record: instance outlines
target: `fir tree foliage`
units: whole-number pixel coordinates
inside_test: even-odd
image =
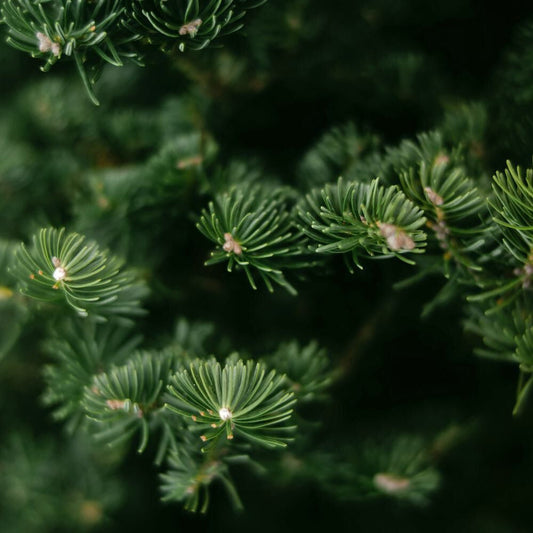
[[[287,189],[266,187],[259,185],[242,184],[233,186],[227,191],[217,195],[213,201],[209,203],[208,209],[203,211],[197,226],[202,233],[217,245],[206,265],[227,262],[227,269],[231,272],[234,267],[244,270],[251,285],[255,290],[256,286],[254,274],[262,279],[269,291],[273,291],[273,284],[278,284],[295,295],[296,291],[285,275],[287,269],[304,268],[313,264],[305,252],[301,233],[296,229],[291,218],[289,207],[290,196]]]
[[[427,503],[428,496],[438,488],[440,477],[438,472],[429,461],[427,445],[420,437],[409,435],[401,435],[382,443],[368,442],[362,448],[360,483],[365,485],[371,483],[372,487],[367,486],[374,494],[410,502],[417,505],[423,505]],[[362,474],[366,469],[367,475]]]
[[[242,20],[247,10],[262,4],[267,0],[256,2],[245,0],[114,0],[110,2],[103,0],[90,1],[80,0],[6,0],[1,7],[1,21],[8,26],[8,43],[18,49],[46,61],[41,70],[46,71],[64,56],[73,58],[80,76],[90,98],[94,104],[100,104],[94,92],[94,85],[101,75],[104,65],[123,66],[126,61],[142,65],[145,52],[143,44],[156,44],[165,52],[183,51],[187,48],[198,50],[207,47],[216,37],[239,31],[243,25]]]
[[[530,81],[532,73],[531,62],[533,55],[533,23],[530,19],[526,19],[519,25],[514,34],[512,46],[508,47],[493,77],[494,89],[489,100],[491,119],[489,130],[489,138],[499,138],[499,155],[503,158],[509,158],[523,165],[527,164],[531,159],[531,149],[529,143],[533,129],[533,123],[531,119],[531,112],[533,104],[533,94]],[[505,101],[505,105],[500,104]]]
[[[506,171],[495,173],[493,186],[494,198],[491,204],[494,215],[494,220],[503,233],[503,244],[508,252],[524,270],[521,274],[520,278],[523,284],[528,285],[533,273],[533,169],[527,169],[524,176],[523,169],[514,166],[508,161]]]
[[[479,161],[475,168],[480,175],[485,171],[482,165],[479,164],[486,156],[484,149],[485,140],[488,124],[488,113],[486,105],[480,101],[474,101],[447,106],[443,119],[439,128],[442,133],[442,137],[448,147],[459,141],[462,146],[467,149],[467,155],[466,162]]]
[[[353,265],[362,268],[360,257],[375,258],[397,257],[412,264],[412,261],[404,256],[408,253],[423,253],[426,235],[420,228],[425,222],[422,211],[417,207],[395,186],[384,187],[377,178],[370,183],[346,182],[340,177],[336,184],[328,184],[321,190],[316,189],[309,193],[297,207],[300,222],[299,227],[310,239],[314,250],[321,254],[344,254],[349,268]]]
[[[120,20],[127,3],[121,0],[88,2],[83,0],[66,0],[50,1],[10,0],[4,3],[1,12],[3,21],[9,28],[8,43],[15,47],[36,57],[45,59],[45,63],[41,70],[46,71],[63,56],[72,57],[83,82],[92,101],[98,104],[93,87],[99,76],[105,62],[121,67],[126,59],[140,63],[140,56],[130,48],[130,43],[140,36],[132,34],[127,34],[121,29]]]
[[[135,351],[140,341],[138,336],[131,336],[132,327],[113,321],[103,323],[87,318],[72,317],[51,330],[45,349],[54,361],[45,368],[46,390],[42,400],[53,407],[56,419],[66,420],[70,435],[93,436],[96,442],[114,448],[121,455],[130,441],[137,436],[137,452],[144,453],[150,442],[154,442],[156,465],[167,462],[167,467],[161,475],[163,500],[183,501],[188,510],[205,512],[209,502],[209,484],[217,480],[222,482],[237,509],[242,505],[229,475],[229,467],[235,463],[251,464],[251,458],[240,450],[249,448],[245,442],[269,448],[284,446],[291,440],[295,427],[289,424],[295,399],[290,386],[283,375],[251,360],[244,364],[237,353],[229,357],[223,369],[203,348],[203,340],[214,331],[209,324],[191,324],[182,319],[178,323],[174,341],[161,351]],[[196,359],[192,350],[203,355],[204,359]],[[316,346],[312,346],[305,353],[316,353]],[[318,386],[323,392],[326,386],[325,381]],[[209,443],[201,448],[201,441]]]
[[[379,499],[381,507],[386,499],[399,504],[406,504],[419,507],[426,507],[441,484],[441,476],[432,459],[430,445],[427,438],[414,434],[381,435],[379,439],[367,439],[360,437],[351,450],[347,449],[332,451],[314,451],[298,456],[286,457],[283,465],[287,471],[286,476],[293,476],[312,481],[323,487],[338,500],[351,502],[352,506],[357,502]]]
[[[122,269],[119,259],[100,250],[97,244],[76,233],[67,233],[65,229],[43,228],[32,240],[32,245],[29,249],[22,243],[16,253],[16,260],[12,270],[21,284],[23,293],[36,299],[46,302],[64,301],[81,316],[92,314],[96,317],[103,318],[107,315],[129,316],[142,314],[139,301],[147,292],[142,283],[136,280],[133,273]]]
[[[479,348],[475,351],[480,355],[502,361],[518,363],[523,371],[533,372],[533,312],[530,301],[521,302],[517,301],[511,310],[507,309],[494,313],[488,314],[484,313],[482,308],[472,306],[470,310],[471,316],[466,323],[467,328],[481,336],[487,348]]]
[[[304,156],[297,170],[298,179],[302,186],[307,188],[323,186],[341,176],[349,180],[368,180],[375,176],[372,164],[379,153],[380,142],[377,136],[360,132],[353,122],[349,122],[340,126],[334,127],[326,132]]]
[[[200,50],[208,46],[215,38],[235,32],[241,29],[244,25],[242,20],[247,10],[264,4],[266,0],[255,1],[245,0],[173,0],[165,2],[154,0],[132,1],[132,12],[131,17],[142,29],[151,44],[158,44],[164,52],[183,52],[187,49]]]
[[[200,437],[201,441],[208,442],[205,449],[216,446],[221,438],[230,440],[242,438],[256,444],[272,448],[283,446],[291,439],[290,434],[296,427],[287,424],[291,417],[292,407],[295,401],[293,393],[288,391],[284,385],[284,377],[273,370],[267,373],[263,365],[250,360],[245,363],[240,360],[235,364],[227,364],[222,368],[218,362],[196,360],[187,368],[175,374],[169,383],[169,393],[166,397],[168,408],[191,421],[196,430],[202,431]]]
[[[161,398],[170,375],[183,364],[180,350],[168,350],[160,354],[149,352],[142,352],[134,354],[125,365],[111,367],[105,372],[95,375],[90,385],[85,388],[83,407],[88,416],[99,423],[95,435],[97,439],[111,445],[115,445],[131,438],[136,432],[140,432],[140,441],[137,449],[139,453],[143,452],[147,445],[150,432],[149,423],[156,420],[163,405]]]
[[[504,172],[497,172],[493,179],[493,194],[489,200],[489,204],[496,235],[496,250],[493,254],[498,258],[497,267],[477,284],[483,291],[470,297],[471,301],[493,301],[494,305],[487,312],[496,312],[524,294],[529,292],[533,273],[533,170],[528,168],[525,175],[520,167],[515,167],[508,161],[507,168]],[[502,255],[504,264],[502,269]],[[515,267],[510,271],[511,266]]]
[[[3,0],[0,9],[9,44],[43,61],[45,72],[62,60],[73,59],[93,103],[98,78],[102,113],[64,77],[30,83],[4,104],[0,120],[0,377],[0,405],[13,427],[25,425],[32,397],[40,396],[53,418],[64,423],[72,447],[57,449],[26,433],[10,441],[0,452],[0,512],[6,531],[83,531],[100,524],[123,491],[109,480],[112,468],[128,470],[137,457],[128,453],[130,445],[157,465],[163,501],[180,503],[189,511],[207,512],[213,483],[222,484],[235,508],[243,507],[231,476],[234,465],[268,466],[262,471],[276,481],[312,481],[341,503],[385,498],[417,506],[430,504],[440,485],[453,488],[453,468],[437,471],[436,452],[419,432],[406,435],[388,423],[386,439],[360,428],[366,419],[396,409],[400,423],[427,385],[408,376],[418,337],[437,347],[457,311],[464,312],[479,355],[515,365],[519,374],[514,413],[528,429],[526,414],[533,384],[533,172],[509,162],[504,170],[493,154],[507,150],[531,157],[529,44],[506,63],[499,90],[511,103],[495,114],[493,101],[470,102],[432,73],[429,55],[422,51],[390,49],[396,37],[370,39],[376,29],[394,29],[409,8],[392,2],[341,3],[333,9],[319,0],[273,1],[256,13],[245,50],[213,50],[186,57],[186,53],[220,44],[222,36],[241,30],[246,12],[265,2],[249,0]],[[407,324],[420,294],[411,302],[390,290],[387,280],[408,269],[415,274],[401,285],[431,277],[431,286],[444,285],[423,310],[452,304],[436,323]],[[233,291],[238,280],[221,281],[214,269],[198,272],[207,246],[213,247],[206,265],[225,263],[228,271],[243,271],[254,290],[262,282],[271,293],[279,285],[295,296],[294,278],[301,282],[301,299]],[[420,120],[433,130],[404,138],[388,115],[398,108],[430,109]],[[379,353],[381,338],[364,354],[367,337],[401,336],[405,359],[397,364]],[[475,403],[484,393],[463,380],[459,393],[468,396],[464,414],[500,423]],[[367,259],[397,258],[364,275],[345,278],[328,259],[341,255],[351,271],[372,264]],[[161,79],[136,69],[153,52],[167,53],[178,75],[161,65]],[[365,319],[393,302],[402,305],[389,329]],[[314,335],[317,325],[330,343],[289,340],[272,352],[282,329],[301,340]],[[448,378],[438,360],[427,361],[427,380]],[[455,393],[438,388],[429,402],[459,404]],[[343,63],[351,54],[344,45],[358,38],[361,59]],[[338,126],[315,125],[314,104]],[[504,372],[488,381],[507,392]],[[371,116],[378,111],[390,123],[387,131]],[[335,383],[344,398],[338,402],[329,394]],[[447,108],[435,125],[437,102]],[[43,369],[44,394],[36,371]],[[316,273],[328,283],[308,281]],[[451,353],[461,340],[449,338]],[[48,424],[38,411],[40,430]],[[381,376],[374,366],[386,360]],[[18,432],[2,427],[2,437]],[[16,244],[32,233],[30,244]],[[371,288],[365,282],[381,276]]]
[[[478,355],[504,362],[517,364],[519,369],[519,377],[513,414],[518,415],[524,407],[533,383],[533,303],[528,294],[522,293],[519,297],[515,298],[513,303],[502,309],[502,305],[489,306],[485,301],[484,305],[474,304],[469,307],[469,315],[465,323],[466,329],[475,333],[483,339],[485,347],[475,349]]]
[[[129,358],[142,339],[137,335],[132,335],[131,327],[118,324],[114,321],[100,323],[90,319],[82,319],[73,317],[63,321],[52,330],[45,344],[45,348],[53,362],[44,368],[44,375],[47,386],[42,400],[48,405],[54,406],[53,415],[57,420],[67,420],[67,428],[72,432],[84,421],[86,412],[81,403],[85,388],[90,386],[95,374],[99,374],[112,364],[119,364]]]
[[[401,173],[399,177],[403,190],[410,199],[423,210],[427,220],[426,224],[429,228],[434,239],[445,255],[448,260],[453,258],[456,262],[473,269],[479,269],[474,260],[468,258],[468,253],[477,250],[485,244],[483,234],[486,230],[481,219],[486,212],[486,205],[475,183],[465,175],[464,169],[458,166],[449,166],[449,159],[445,156],[431,165],[422,160],[418,169],[411,168],[407,171]]]
[[[162,501],[182,502],[185,509],[192,512],[200,512],[205,513],[208,509],[210,498],[209,486],[216,481],[222,483],[235,509],[242,510],[243,506],[229,473],[229,462],[247,460],[247,456],[235,456],[227,455],[220,457],[203,456],[188,447],[184,447],[178,451],[170,452],[168,460],[168,470],[160,475]]]
[[[418,134],[415,139],[403,139],[398,145],[386,147],[384,156],[381,165],[381,171],[379,175],[392,184],[398,183],[400,174],[418,168],[423,161],[429,169],[446,163],[448,171],[456,167],[464,168],[463,146],[449,146],[446,141],[441,129],[437,129]]]
[[[17,292],[13,278],[9,275],[8,270],[13,261],[14,252],[17,246],[16,242],[4,239],[0,239],[0,361],[5,354],[7,354],[17,340],[24,326],[25,322],[28,317],[28,311],[22,298]]]
[[[173,343],[179,346],[188,353],[193,354],[202,358],[207,357],[210,352],[207,347],[215,334],[215,327],[213,323],[200,321],[192,322],[181,316],[177,321],[173,338]]]
[[[265,358],[265,363],[285,375],[287,380],[299,403],[309,402],[323,399],[327,396],[326,392],[335,380],[337,372],[332,368],[326,349],[320,347],[316,341],[310,342],[307,346],[302,346],[296,341],[282,343],[273,354]]]
[[[220,478],[228,468],[222,461],[212,461],[207,464],[197,463],[186,450],[185,450],[179,453],[171,454],[168,462],[169,468],[166,473],[161,474],[161,489],[163,501],[176,501],[183,502],[186,510],[194,512],[198,511],[206,513],[209,503],[209,486],[216,478]]]

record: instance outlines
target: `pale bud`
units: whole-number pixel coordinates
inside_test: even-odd
[[[232,252],[238,255],[242,254],[242,249],[239,243],[234,240],[232,235],[230,234],[232,233],[225,233],[224,236],[225,242],[223,246],[224,251],[228,252]]]
[[[393,494],[404,491],[409,488],[410,484],[410,480],[406,478],[398,477],[392,474],[384,473],[379,473],[374,476],[373,480],[375,487],[382,491],[389,494]]]
[[[63,281],[66,277],[66,270],[62,267],[60,266],[56,268],[53,273],[53,278],[57,281]]]
[[[37,32],[36,36],[39,42],[39,51],[44,53],[46,52],[50,52],[56,57],[60,56],[61,51],[61,47],[59,43],[53,41],[45,34],[41,32]]]
[[[439,194],[434,191],[429,187],[425,187],[424,190],[426,194],[427,197],[431,203],[437,206],[439,206],[443,204],[444,200]]]
[[[189,36],[194,38],[197,33],[199,28],[202,23],[202,20],[198,18],[188,23],[183,25],[179,30],[179,34],[182,35],[189,35]]]
[[[392,250],[411,250],[415,248],[415,244],[412,238],[404,231],[392,224],[383,223],[377,222],[377,226],[379,227],[381,235],[386,239],[388,247]]]
[[[219,410],[219,416],[222,421],[226,421],[232,418],[232,413],[228,408],[224,407]]]

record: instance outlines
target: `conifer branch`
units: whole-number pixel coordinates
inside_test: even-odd
[[[239,31],[243,26],[242,20],[247,10],[257,7],[267,1],[232,0],[115,0],[111,2],[104,0],[50,0],[34,2],[30,0],[5,0],[0,8],[1,22],[8,27],[7,42],[12,46],[37,58],[46,60],[40,70],[47,71],[63,57],[72,57],[89,98],[94,104],[100,105],[93,89],[105,65],[122,66],[127,62],[143,65],[144,52],[143,45],[155,44],[164,52],[186,51],[184,49],[202,50],[218,37]]]
[[[423,210],[427,220],[426,224],[447,261],[451,259],[465,267],[474,270],[482,269],[476,262],[477,257],[470,258],[468,254],[477,251],[485,245],[485,235],[488,229],[483,223],[487,218],[487,206],[475,183],[467,177],[461,168],[450,166],[447,158],[428,165],[424,160],[416,171],[413,167],[400,175],[401,186],[406,195]]]
[[[201,440],[209,443],[204,449],[209,449],[218,445],[221,439],[243,438],[255,444],[271,448],[285,446],[291,439],[289,435],[296,427],[285,424],[291,417],[292,407],[295,402],[292,392],[287,391],[283,376],[278,374],[273,370],[267,373],[263,366],[252,361],[227,364],[222,368],[220,364],[214,361],[195,361],[186,369],[179,372],[171,379],[166,397],[168,409],[188,419],[196,431],[202,431]]]
[[[412,35],[397,48],[401,26],[433,32],[438,22],[447,30],[468,13],[464,6],[433,9],[429,24],[407,3],[329,3],[318,0],[278,1],[249,13],[267,0],[0,0],[0,22],[11,49],[0,50],[3,101],[0,125],[0,395],[6,444],[0,451],[0,513],[7,532],[100,530],[126,497],[127,524],[134,522],[144,486],[146,464],[155,463],[163,501],[179,503],[191,512],[206,512],[218,484],[236,508],[255,493],[233,478],[235,466],[247,466],[279,483],[312,483],[321,505],[327,492],[335,501],[335,514],[354,506],[376,524],[374,512],[394,505],[394,513],[381,513],[384,531],[397,528],[407,506],[429,505],[441,483],[437,461],[464,431],[454,426],[431,445],[427,435],[468,407],[509,393],[508,374],[483,369],[502,361],[518,376],[513,414],[522,417],[518,425],[491,415],[468,425],[469,445],[456,450],[446,468],[446,486],[436,507],[440,520],[455,483],[474,495],[480,486],[501,487],[491,461],[507,456],[510,439],[529,438],[528,410],[533,382],[533,169],[526,167],[533,144],[532,27],[527,24],[494,79],[452,81],[442,52],[432,58],[431,42],[411,50]],[[244,272],[251,287],[283,288],[299,299],[227,290],[235,282],[200,269],[204,263]],[[470,519],[482,529],[496,516],[507,529],[523,525],[518,511],[509,522],[476,496],[471,516],[449,517],[454,526]],[[495,361],[470,363],[466,376],[483,376],[487,384],[472,393],[462,371],[445,371],[465,349]],[[53,430],[33,400],[39,398],[67,431],[56,446],[43,434]],[[36,82],[16,51],[35,57],[48,75]],[[483,496],[509,507],[500,494],[524,492],[511,475],[505,491],[485,490]],[[249,21],[246,47],[233,38],[222,52],[223,36],[241,31]],[[468,476],[472,454],[490,442],[491,450]],[[411,292],[393,295],[389,281],[405,271],[415,275],[395,285]],[[366,267],[358,277],[347,276],[333,259],[342,258],[350,270]],[[462,314],[473,337],[463,337],[454,326]],[[118,480],[134,470],[136,495]],[[407,514],[411,530],[433,515]],[[371,339],[367,357],[353,368],[354,358]],[[74,91],[67,63],[86,88]],[[494,173],[493,168],[511,155],[516,163]],[[135,68],[160,57],[159,70]],[[469,61],[466,53],[450,70],[460,72]],[[505,32],[511,28],[499,18],[490,28]],[[375,419],[384,420],[384,435],[376,436]],[[518,464],[526,482],[528,456]],[[330,116],[343,121],[335,126],[321,124]],[[412,406],[426,404],[429,418]],[[364,508],[366,500],[379,500],[378,506]],[[465,103],[464,93],[480,99]],[[416,135],[418,126],[434,128]],[[128,460],[119,473],[111,469]],[[389,147],[384,139],[401,139]]]
[[[244,270],[252,287],[256,290],[255,274],[263,280],[269,291],[273,292],[273,283],[280,285],[293,294],[297,292],[284,274],[289,269],[301,269],[313,265],[305,251],[302,236],[294,226],[290,215],[288,193],[287,189],[273,189],[256,185],[243,184],[242,186],[234,186],[227,192],[217,195],[214,201],[209,203],[209,209],[203,211],[197,227],[203,234],[218,245],[205,265],[210,265],[227,261],[227,269],[230,273],[234,267]]]
[[[426,235],[420,228],[425,222],[422,211],[418,208],[395,186],[385,187],[376,179],[370,183],[346,182],[340,177],[337,184],[329,184],[320,191],[316,189],[307,195],[297,206],[300,230],[310,238],[312,248],[319,254],[345,254],[350,269],[349,261],[359,268],[363,268],[359,257],[376,258],[396,257],[408,263],[414,263],[404,256],[408,253],[423,253],[425,244]]]
[[[136,35],[128,35],[120,28],[120,20],[126,8],[124,0],[115,0],[111,2],[100,0],[89,2],[82,0],[60,0],[32,2],[31,0],[6,0],[1,8],[2,22],[8,26],[8,35],[7,42],[16,48],[38,58],[44,59],[45,63],[41,70],[46,71],[64,56],[73,58],[81,78],[91,100],[98,105],[98,101],[94,93],[93,87],[101,73],[104,63],[109,63],[115,66],[122,66],[125,60],[132,60],[140,64],[141,56],[129,45],[140,37]]]
[[[241,0],[172,0],[165,2],[158,0],[139,0],[131,2],[131,21],[126,24],[133,27],[137,33],[144,34],[149,43],[158,45],[164,52],[171,53],[178,51],[183,53],[186,49],[201,50],[210,45],[212,41],[219,37],[239,31],[244,25],[242,20],[248,10],[264,4],[266,0],[259,1]]]
[[[21,284],[21,291],[28,296],[44,302],[64,302],[71,307],[81,316],[93,315],[99,319],[110,315],[129,316],[143,314],[139,301],[146,295],[146,289],[142,283],[136,280],[133,273],[122,269],[122,263],[119,259],[100,250],[96,243],[86,241],[85,237],[76,233],[66,233],[65,229],[43,228],[32,240],[32,245],[29,249],[23,244],[17,249],[15,262],[11,270]]]
[[[337,376],[337,372],[333,368],[325,350],[320,348],[317,342],[312,342],[305,346],[301,346],[295,341],[279,345],[276,352],[265,358],[265,363],[285,375],[290,387],[299,403],[302,403],[324,399],[327,388],[331,386]]]
[[[136,353],[124,366],[114,366],[107,371],[94,376],[91,384],[85,388],[83,403],[84,410],[90,418],[98,422],[95,428],[95,435],[98,440],[113,445],[126,441],[136,433],[141,433],[137,450],[140,454],[146,449],[151,429],[150,424],[163,425],[167,422],[161,412],[163,408],[162,396],[171,373],[184,364],[179,351],[168,351],[160,354],[147,352]]]
[[[90,385],[95,374],[99,374],[113,364],[120,364],[129,358],[141,340],[139,335],[132,335],[131,328],[111,322],[101,324],[89,319],[70,318],[62,321],[58,327],[54,328],[45,345],[46,350],[53,362],[44,368],[44,376],[48,386],[42,398],[45,404],[54,406],[53,415],[58,420],[68,420],[67,427],[71,433],[84,421],[85,413],[82,403],[85,388]]]
[[[162,501],[174,501],[183,502],[185,509],[192,512],[199,511],[203,513],[207,511],[210,499],[209,494],[209,486],[217,480],[222,481],[236,509],[241,510],[243,507],[232,481],[229,477],[228,465],[223,459],[199,456],[193,457],[194,453],[184,448],[170,454],[168,461],[169,469],[160,475],[162,496]]]

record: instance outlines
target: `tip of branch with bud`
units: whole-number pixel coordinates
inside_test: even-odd
[[[44,53],[51,52],[55,57],[59,57],[61,53],[61,47],[59,43],[53,41],[45,34],[41,32],[37,32],[36,36],[39,42],[39,51]]]

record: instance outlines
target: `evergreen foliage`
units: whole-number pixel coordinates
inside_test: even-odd
[[[230,34],[239,30],[243,27],[242,20],[247,10],[263,4],[266,0],[253,1],[243,0],[175,0],[169,3],[151,2],[132,2],[131,9],[131,17],[142,29],[136,31],[144,33],[151,44],[158,44],[164,52],[173,52],[176,48],[183,53],[187,48],[194,50],[200,50],[208,46],[216,37]]]
[[[420,253],[425,242],[425,233],[419,229],[425,222],[422,212],[405,197],[395,186],[387,187],[380,185],[378,178],[368,184],[356,182],[346,183],[340,177],[337,184],[328,185],[320,191],[315,190],[306,196],[306,202],[298,206],[298,213],[303,222],[300,228],[310,239],[315,252],[323,254],[341,253],[348,255],[354,265],[360,268],[359,254],[363,253],[368,257],[379,257],[384,258],[394,256],[407,261],[402,255],[409,252]]]
[[[526,8],[508,19],[470,2],[400,3],[383,0],[329,3],[318,0],[0,0],[0,21],[8,46],[0,46],[0,71],[3,77],[0,123],[0,403],[4,422],[0,428],[0,531],[59,532],[199,528],[198,518],[179,510],[212,514],[204,525],[217,531],[322,530],[339,520],[366,531],[525,531],[530,526],[531,422],[533,375],[533,143],[530,57],[533,53],[531,20],[519,21]],[[37,78],[27,54],[42,61],[43,79]],[[228,515],[228,500],[241,515]],[[75,83],[76,71],[86,89]]]
[[[89,320],[82,321],[73,318],[62,322],[60,327],[53,331],[48,339],[45,347],[53,362],[43,370],[47,386],[43,399],[46,404],[56,406],[53,415],[59,420],[70,419],[69,424],[72,431],[83,421],[85,413],[80,404],[85,388],[90,386],[94,375],[99,373],[110,364],[126,360],[141,340],[138,335],[131,336],[131,328],[118,325],[109,321],[104,324]]]
[[[245,0],[175,0],[171,2],[153,2],[142,0],[117,0],[109,1],[60,0],[54,1],[8,0],[3,3],[1,11],[1,21],[8,26],[8,44],[33,56],[46,60],[41,70],[46,71],[64,56],[73,58],[89,97],[95,104],[99,103],[94,91],[94,85],[101,75],[104,64],[123,66],[128,60],[142,66],[144,53],[143,43],[156,44],[165,52],[184,51],[186,47],[195,50],[205,48],[217,37],[238,31],[243,25],[241,21],[247,9],[256,7],[266,1],[252,2]]]
[[[124,34],[120,27],[120,18],[125,9],[125,2],[117,0],[110,3],[103,0],[92,2],[85,2],[81,0],[62,0],[58,2],[33,2],[27,0],[5,2],[2,9],[2,21],[10,27],[8,42],[13,46],[32,55],[47,60],[41,70],[46,71],[64,55],[68,57],[72,56],[85,86],[93,102],[97,103],[92,87],[101,73],[102,63],[107,62],[116,66],[122,66],[125,59],[136,59],[136,53],[129,48],[129,43],[140,36]]]
[[[509,162],[505,173],[497,172],[494,178],[493,188],[494,192],[494,198],[492,205],[495,214],[494,219],[503,233],[503,244],[510,255],[514,256],[520,265],[526,265],[532,262],[531,252],[533,248],[533,171],[529,169],[524,177],[520,168],[515,169]],[[525,271],[522,278],[522,283],[528,284],[528,271]]]
[[[301,236],[291,220],[288,206],[289,194],[282,189],[274,190],[266,187],[245,185],[233,186],[229,191],[219,195],[209,205],[209,211],[204,210],[197,227],[208,238],[219,245],[218,249],[212,252],[206,266],[228,260],[227,270],[231,272],[235,264],[244,270],[252,287],[256,288],[253,272],[257,273],[270,291],[273,291],[273,282],[293,293],[297,292],[285,277],[284,268],[303,268],[312,264],[306,256]]]
[[[130,272],[120,272],[121,265],[117,258],[100,251],[96,243],[85,243],[85,237],[75,233],[66,234],[65,229],[43,228],[33,239],[33,247],[29,250],[22,244],[15,254],[16,260],[12,270],[23,286],[21,290],[25,294],[40,301],[51,302],[64,299],[80,316],[86,316],[94,310],[95,316],[100,317],[105,314],[139,315],[142,311],[139,307],[140,300],[145,293],[145,289]]]
[[[281,344],[275,352],[266,358],[266,363],[279,371],[284,373],[298,402],[304,403],[323,399],[327,389],[333,382],[336,377],[336,372],[332,369],[325,349],[320,347],[316,341],[310,343],[306,346],[301,347],[297,341]]]
[[[437,490],[440,483],[440,474],[431,464],[428,458],[428,445],[422,438],[410,435],[400,435],[393,438],[386,438],[380,441],[368,441],[360,443],[354,455],[340,464],[334,460],[331,454],[313,457],[316,466],[309,474],[316,476],[339,500],[356,501],[362,498],[371,499],[389,499],[418,506],[427,505],[429,497]]]
[[[236,436],[267,447],[284,446],[287,439],[284,435],[295,428],[284,423],[291,417],[291,406],[294,402],[292,393],[285,390],[282,385],[284,380],[273,370],[266,374],[265,370],[260,364],[249,361],[245,364],[240,360],[235,364],[226,364],[222,369],[219,363],[212,361],[205,362],[194,361],[189,368],[177,373],[171,380],[167,402],[170,409],[183,416],[190,417],[198,428],[205,431],[200,437],[203,442],[214,441],[210,446],[216,446],[221,436],[231,440]]]

